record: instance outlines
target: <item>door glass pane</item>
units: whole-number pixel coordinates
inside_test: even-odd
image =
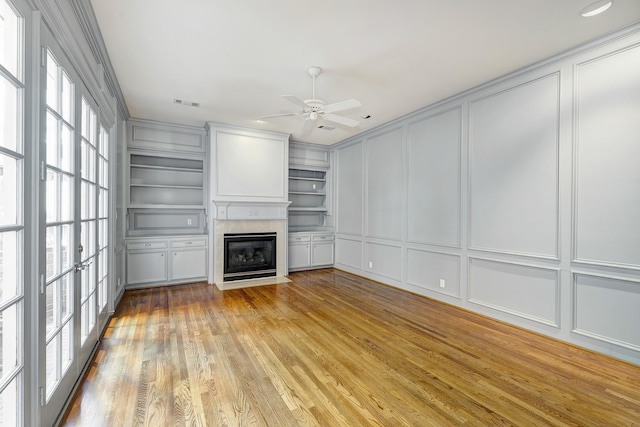
[[[73,159],[73,130],[68,124],[64,123],[61,126],[61,135],[60,160],[59,165],[62,170],[68,172],[72,171]]]
[[[82,178],[92,182],[96,182],[96,149],[91,145],[83,140],[82,147],[82,165],[81,174]]]
[[[58,291],[59,283],[57,280],[46,286],[46,313],[45,317],[46,321],[46,336],[49,337],[59,323],[59,319],[57,317],[58,312],[59,296],[59,289]]]
[[[15,76],[19,76],[19,66],[21,62],[21,42],[20,38],[21,32],[19,17],[6,1],[0,1],[0,62],[9,72]]]
[[[56,112],[59,112],[59,92],[60,88],[59,77],[59,67],[57,62],[50,51],[48,51],[47,58],[47,78],[46,87],[47,85],[46,94],[46,103],[49,108]]]
[[[49,50],[47,57],[47,77],[46,150],[47,154],[46,201],[46,288],[45,303],[46,337],[45,361],[46,394],[49,399],[71,364],[74,356],[73,345],[73,326],[74,314],[73,310],[74,248],[74,174],[73,143],[74,139],[73,116],[74,103],[73,99],[74,87],[69,77]]]
[[[18,255],[21,246],[18,240],[21,236],[21,232],[15,231],[7,231],[0,233],[0,303],[8,300],[18,295],[21,291],[18,284],[22,282],[19,274],[21,262]]]
[[[5,79],[0,79],[0,145],[14,151],[18,151],[18,135],[20,135],[19,127],[21,123],[19,112],[19,89],[15,87],[13,83]]]
[[[18,170],[18,163],[15,158],[0,154],[0,201],[3,201],[0,205],[0,226],[5,225],[19,224],[18,217],[19,196],[22,192],[19,176],[22,174]]]
[[[46,218],[47,222],[54,222],[59,220],[59,206],[60,198],[58,193],[59,173],[51,169],[48,168],[46,178]]]
[[[58,379],[58,372],[57,365],[58,359],[57,354],[58,356],[57,336],[53,336],[55,337],[46,345],[46,392],[47,396],[50,396],[54,389]]]
[[[4,383],[5,376],[14,369],[19,364],[18,341],[18,330],[17,326],[19,322],[18,304],[12,304],[0,312],[0,341],[0,378]]]
[[[0,422],[7,426],[18,426],[18,412],[21,408],[21,405],[18,399],[19,394],[18,377],[15,377],[0,394]]]
[[[54,226],[51,226],[46,228],[46,275],[47,281],[58,275],[60,270],[60,264],[59,262],[60,256],[58,248],[59,243],[57,234],[58,228]]]
[[[59,112],[61,113],[63,119],[68,122],[72,122],[73,106],[73,87],[72,83],[70,79],[64,71],[62,71],[61,76],[61,86],[60,101],[61,103]]]
[[[95,185],[89,182],[83,181],[81,187],[81,197],[83,201],[90,200],[93,202],[91,203],[82,203],[81,215],[81,219],[85,220],[88,219],[92,219],[96,217],[96,210],[95,202],[96,192]]]
[[[60,221],[71,221],[73,218],[73,178],[66,174],[61,174],[60,195]]]
[[[59,167],[59,157],[58,153],[59,149],[58,142],[58,121],[55,115],[51,111],[47,111],[46,124],[46,161],[49,165]]]

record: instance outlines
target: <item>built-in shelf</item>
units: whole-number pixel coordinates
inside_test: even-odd
[[[204,208],[204,160],[196,158],[168,157],[160,155],[134,153],[130,154],[129,208]]]
[[[325,218],[327,211],[326,198],[327,194],[326,187],[326,183],[327,171],[298,166],[290,166],[289,173],[289,199],[291,202],[289,209],[289,225],[291,229],[310,229],[324,226]]]

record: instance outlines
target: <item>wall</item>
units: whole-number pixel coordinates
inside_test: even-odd
[[[640,355],[640,205],[640,27],[636,26],[451,98],[332,147],[335,160],[336,200],[336,267],[638,364]]]

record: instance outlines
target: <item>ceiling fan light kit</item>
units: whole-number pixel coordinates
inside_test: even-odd
[[[610,8],[613,3],[613,0],[600,0],[590,4],[581,10],[580,15],[583,17],[590,17],[595,16],[605,11]]]
[[[302,111],[288,113],[268,115],[259,117],[261,120],[278,117],[291,116],[303,116],[305,119],[301,131],[303,134],[309,131],[313,125],[318,119],[350,127],[355,127],[359,125],[359,121],[339,115],[334,113],[362,106],[361,102],[355,99],[350,99],[330,104],[326,104],[324,100],[316,98],[315,79],[321,74],[322,70],[319,66],[312,66],[307,69],[307,73],[312,80],[312,97],[306,100],[302,100],[292,95],[282,95],[283,98],[300,108]]]

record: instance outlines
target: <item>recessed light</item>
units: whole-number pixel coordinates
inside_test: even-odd
[[[583,17],[591,17],[602,13],[611,7],[613,0],[599,0],[587,6],[581,10],[580,15]]]
[[[266,121],[260,119],[256,119],[255,122],[258,123],[266,123]]]

